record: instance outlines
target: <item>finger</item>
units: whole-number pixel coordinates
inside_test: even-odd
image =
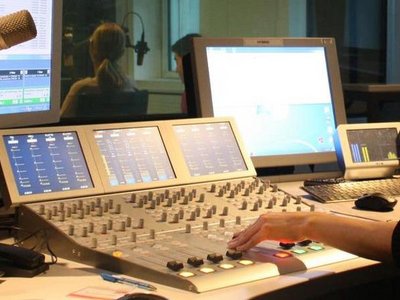
[[[234,248],[245,243],[255,234],[259,231],[262,225],[262,220],[259,218],[256,222],[241,232],[232,240],[228,243],[228,246]]]
[[[246,242],[236,247],[236,250],[241,251],[245,251],[252,248],[261,242],[261,241],[266,239],[266,237],[263,233],[259,232],[249,238]]]

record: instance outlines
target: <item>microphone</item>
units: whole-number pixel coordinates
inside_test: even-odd
[[[148,42],[145,42],[144,32],[143,30],[140,41],[137,41],[136,45],[134,47],[135,53],[137,53],[137,65],[141,65],[143,64],[144,56],[150,49],[148,48],[147,43]]]
[[[24,42],[34,38],[37,36],[37,32],[35,24],[33,19],[30,13],[26,10],[22,10],[2,17],[0,17],[0,50],[9,48],[13,46]]]

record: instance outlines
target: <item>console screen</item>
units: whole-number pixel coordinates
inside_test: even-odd
[[[382,128],[380,129],[373,129],[351,130],[347,131],[347,135],[352,157],[353,163],[374,162],[379,161],[396,160],[398,159],[397,132],[397,128]]]
[[[247,168],[238,145],[231,128],[228,123],[210,123],[206,124],[174,125],[174,130],[181,148],[191,176],[197,176],[218,174],[241,171],[247,170]]]
[[[30,195],[44,193],[85,189],[92,188],[93,185],[76,132],[57,133],[24,134],[22,135],[8,135],[3,137],[10,163],[20,195]]]
[[[157,181],[162,181],[176,178],[157,127],[145,127],[143,128],[129,128],[117,129],[99,130],[95,131],[94,136],[102,157],[108,177],[110,186],[115,186]]]

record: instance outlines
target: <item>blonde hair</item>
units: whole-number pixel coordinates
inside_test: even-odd
[[[121,70],[118,64],[118,60],[123,56],[125,49],[125,34],[121,27],[115,23],[102,23],[94,32],[90,40],[90,51],[93,62],[98,68],[96,71],[96,75],[100,89],[103,91],[114,91],[123,88],[127,83],[128,79]]]

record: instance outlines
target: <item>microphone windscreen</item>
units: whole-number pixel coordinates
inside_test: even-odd
[[[34,38],[37,34],[36,26],[32,17],[30,13],[26,10],[22,10],[2,17],[0,17],[0,50],[5,49],[24,42]]]

